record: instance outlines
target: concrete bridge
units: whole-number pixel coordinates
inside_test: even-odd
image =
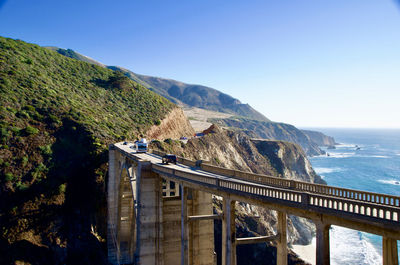
[[[236,246],[240,244],[250,244],[271,241],[275,241],[277,245],[277,265],[287,265],[287,213],[310,219],[316,224],[316,264],[330,265],[329,229],[332,224],[382,236],[383,248],[383,265],[398,265],[398,255],[397,242],[400,238],[400,197],[296,181],[226,169],[178,157],[178,165],[162,165],[160,152],[138,154],[127,144],[117,143],[109,147],[108,214],[108,257],[111,264],[153,264],[212,265],[216,264],[216,255],[214,251],[214,231],[213,220],[218,219],[222,220],[222,265],[236,265]],[[277,211],[278,220],[276,235],[247,238],[236,238],[235,227],[235,201],[243,202]],[[212,194],[223,198],[223,215],[213,214]]]

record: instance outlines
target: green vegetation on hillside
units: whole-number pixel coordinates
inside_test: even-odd
[[[215,89],[205,86],[188,84],[170,79],[148,76],[137,74],[129,70],[116,66],[106,66],[99,62],[85,56],[71,49],[63,49],[55,47],[45,47],[55,51],[67,57],[76,59],[112,69],[123,72],[127,77],[173,102],[177,104],[184,104],[193,107],[199,107],[209,110],[221,112],[243,116],[252,119],[263,121],[270,121],[265,116],[257,111],[247,104],[242,104],[239,100],[234,98]]]
[[[0,37],[0,264],[8,264],[20,260],[36,264],[92,263],[101,264],[105,262],[104,246],[106,215],[105,206],[105,187],[107,152],[107,144],[126,138],[133,139],[138,137],[154,124],[158,124],[175,105],[126,77],[122,73],[66,57],[48,49],[16,40]]]

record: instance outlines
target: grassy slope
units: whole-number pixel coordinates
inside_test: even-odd
[[[69,263],[102,264],[105,260],[104,244],[105,232],[105,187],[107,152],[107,144],[125,138],[136,138],[152,125],[164,117],[174,105],[168,101],[120,74],[98,66],[68,58],[53,51],[20,41],[0,37],[0,204],[0,264],[13,263],[17,260],[43,264]]]
[[[120,71],[133,80],[157,93],[158,94],[177,104],[187,104],[188,106],[204,108],[205,109],[244,116],[253,119],[263,121],[268,121],[270,120],[247,104],[242,104],[236,99],[215,89],[199,85],[186,84],[181,82],[170,79],[149,76],[136,74],[129,70],[116,66],[107,66],[107,68]],[[45,47],[55,51],[65,56],[105,67],[106,66],[99,62],[78,53],[70,49],[63,49],[55,47]]]

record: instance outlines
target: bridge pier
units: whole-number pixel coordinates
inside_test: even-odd
[[[329,231],[331,226],[332,225],[323,223],[320,221],[315,221],[316,229],[316,264],[321,265],[329,265],[330,263],[330,246]]]
[[[398,253],[397,240],[385,237],[382,237],[382,248],[383,252],[382,255],[383,261],[383,265],[398,265]]]
[[[287,265],[288,263],[287,239],[287,217],[286,213],[278,211],[278,216],[277,231],[278,235],[277,254],[277,265]]]
[[[181,210],[180,219],[181,231],[180,261],[182,265],[215,265],[214,240],[214,230],[213,221],[216,217],[212,215],[213,211],[212,202],[212,194],[188,188],[181,184],[180,186],[181,196]],[[168,230],[172,228],[164,228]],[[190,219],[190,216],[195,218]]]
[[[159,175],[151,171],[151,163],[148,161],[138,161],[137,177],[137,181],[136,185],[137,189],[137,238],[136,240],[137,244],[135,256],[135,264],[140,265],[140,264],[144,265],[148,264],[161,265],[163,264],[163,249],[162,240],[163,236],[162,213],[163,209],[162,190],[162,182]]]
[[[236,239],[235,216],[235,201],[228,198],[223,198],[223,208],[222,231],[222,265],[236,265]]]
[[[189,265],[189,231],[188,212],[187,198],[188,196],[188,188],[184,186],[182,184],[180,185],[181,189],[181,265]]]

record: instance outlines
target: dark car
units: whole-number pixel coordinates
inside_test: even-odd
[[[172,154],[167,154],[163,156],[162,159],[162,163],[165,164],[172,163],[176,164],[177,162],[177,160],[176,155]]]

